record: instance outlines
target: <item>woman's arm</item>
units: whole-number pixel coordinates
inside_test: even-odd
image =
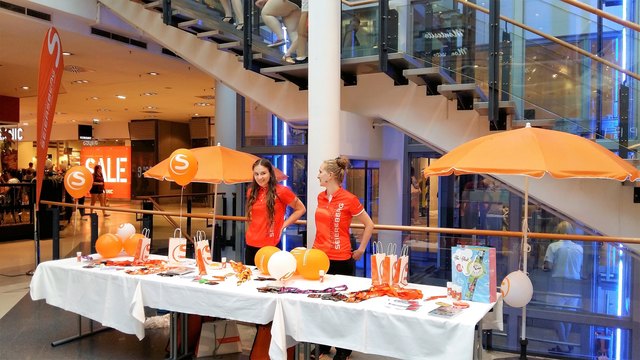
[[[353,250],[352,258],[357,261],[362,257],[365,252],[373,232],[374,224],[372,220],[366,211],[362,211],[359,215],[356,216],[356,219],[362,223],[365,227],[363,232],[361,241],[359,247],[354,252]]]
[[[293,212],[284,222],[283,225],[283,229],[287,228],[290,225],[294,223],[306,212],[306,208],[304,204],[296,197],[294,201],[291,203],[287,205],[295,210]]]

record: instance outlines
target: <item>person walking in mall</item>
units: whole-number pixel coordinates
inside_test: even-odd
[[[374,223],[356,196],[343,188],[342,184],[350,161],[342,156],[334,159],[326,160],[321,164],[317,178],[321,186],[327,189],[318,195],[318,203],[315,215],[316,229],[316,234],[313,248],[321,250],[328,255],[330,262],[328,273],[353,276],[355,272],[355,262],[363,256],[373,232]],[[356,250],[352,248],[350,232],[350,227],[353,217],[366,226],[361,236],[360,243]],[[353,351],[347,349],[337,348],[334,360],[347,360]],[[327,345],[318,345],[320,358],[328,358],[331,347]]]
[[[262,8],[261,12],[261,16],[265,24],[276,36],[276,40],[267,46],[270,47],[278,47],[283,45],[287,42],[284,37],[283,27],[278,17],[280,17],[286,28],[290,41],[295,42],[298,36],[297,29],[300,20],[301,12],[300,7],[294,3],[288,0],[257,0],[255,4],[258,7]]]
[[[294,223],[306,212],[306,207],[298,198],[289,187],[278,184],[274,168],[270,161],[266,159],[259,159],[252,165],[253,173],[253,180],[247,192],[246,214],[249,220],[246,236],[245,265],[255,265],[254,260],[257,251],[264,246],[277,246],[282,232],[285,228]],[[287,206],[294,210],[285,220],[285,214]]]
[[[101,207],[106,207],[105,194],[104,182],[104,178],[101,165],[95,165],[94,169],[93,178],[93,184],[90,190],[91,198],[91,206],[95,206],[96,200],[99,200]],[[105,210],[101,210],[103,211],[103,216],[107,218],[111,214],[107,214]],[[89,214],[93,213],[93,209],[91,209]]]
[[[544,260],[543,271],[550,271],[551,275],[547,299],[548,304],[557,306],[564,311],[577,311],[580,306],[580,301],[582,292],[581,283],[581,274],[583,259],[583,250],[582,246],[569,240],[560,240],[550,244],[547,248]],[[549,353],[569,353],[573,351],[573,346],[569,344],[569,338],[571,331],[572,324],[568,322],[555,321],[555,328],[560,344],[549,349]],[[574,233],[573,225],[566,221],[561,221],[556,228],[556,233],[561,234],[570,234]]]

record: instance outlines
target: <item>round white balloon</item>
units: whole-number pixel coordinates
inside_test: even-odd
[[[119,226],[116,233],[116,236],[123,242],[129,238],[132,235],[136,233],[136,229],[135,229],[134,225],[133,225],[129,223],[123,223],[119,225]]]
[[[528,276],[521,270],[513,271],[505,277],[501,284],[501,292],[505,303],[513,307],[519,308],[527,305],[532,298],[533,292],[533,286]]]
[[[296,269],[297,263],[295,257],[290,253],[286,251],[279,251],[272,255],[269,260],[267,266],[270,275],[278,280],[286,280],[294,274]]]

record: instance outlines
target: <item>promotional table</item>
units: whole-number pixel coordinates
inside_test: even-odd
[[[185,277],[164,277],[156,275],[131,275],[112,267],[83,268],[86,263],[77,262],[75,258],[41,263],[36,270],[30,286],[32,300],[45,299],[48,304],[76,313],[128,334],[134,334],[141,340],[144,336],[144,306],[180,313],[204,315],[260,324],[272,323],[271,359],[286,359],[286,348],[298,342],[318,343],[347,348],[360,352],[404,359],[469,359],[478,357],[478,348],[474,349],[474,341],[478,344],[474,331],[478,323],[496,304],[470,303],[470,307],[452,318],[442,318],[427,314],[437,306],[434,301],[420,301],[421,307],[415,311],[400,309],[389,304],[391,298],[385,296],[356,303],[336,302],[293,293],[260,293],[255,289],[268,285],[265,281],[250,280],[238,286],[234,275],[216,285],[203,284]],[[304,289],[323,289],[340,285],[348,285],[348,291],[367,290],[371,284],[371,279],[336,275],[328,275],[323,283],[295,278],[286,282],[286,286]],[[409,284],[409,288],[419,288],[425,297],[445,294],[446,288]],[[501,323],[501,310],[497,320]]]

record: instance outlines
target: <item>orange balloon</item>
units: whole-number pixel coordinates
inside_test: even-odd
[[[141,239],[145,237],[144,235],[138,233],[134,233],[136,234],[133,234],[123,242],[123,247],[127,255],[131,256],[135,256],[139,241]]]
[[[329,258],[323,251],[316,249],[310,249],[305,252],[303,256],[297,259],[298,263],[298,270],[300,274],[306,279],[313,280],[318,280],[320,277],[320,270],[324,270],[325,275],[329,269],[330,263]]]
[[[96,249],[99,254],[104,258],[111,258],[115,257],[119,255],[122,249],[122,243],[120,239],[116,235],[109,233],[101,235],[96,242]]]
[[[274,246],[265,246],[258,250],[254,258],[254,261],[259,271],[265,275],[269,275],[267,266],[270,258],[275,253],[280,251],[280,249]]]
[[[66,190],[72,197],[77,199],[85,196],[92,186],[93,182],[93,177],[90,171],[86,167],[82,166],[74,166],[69,169],[65,174],[64,179],[64,186]]]
[[[198,167],[198,161],[194,154],[188,149],[181,148],[174,151],[169,158],[169,167],[168,171],[174,181],[181,186],[185,186],[190,183],[197,173]]]
[[[301,264],[303,262],[300,260],[303,256],[307,249],[306,247],[299,247],[292,249],[290,252],[294,257],[296,260],[297,264]],[[297,266],[295,274],[299,274],[299,269]]]

